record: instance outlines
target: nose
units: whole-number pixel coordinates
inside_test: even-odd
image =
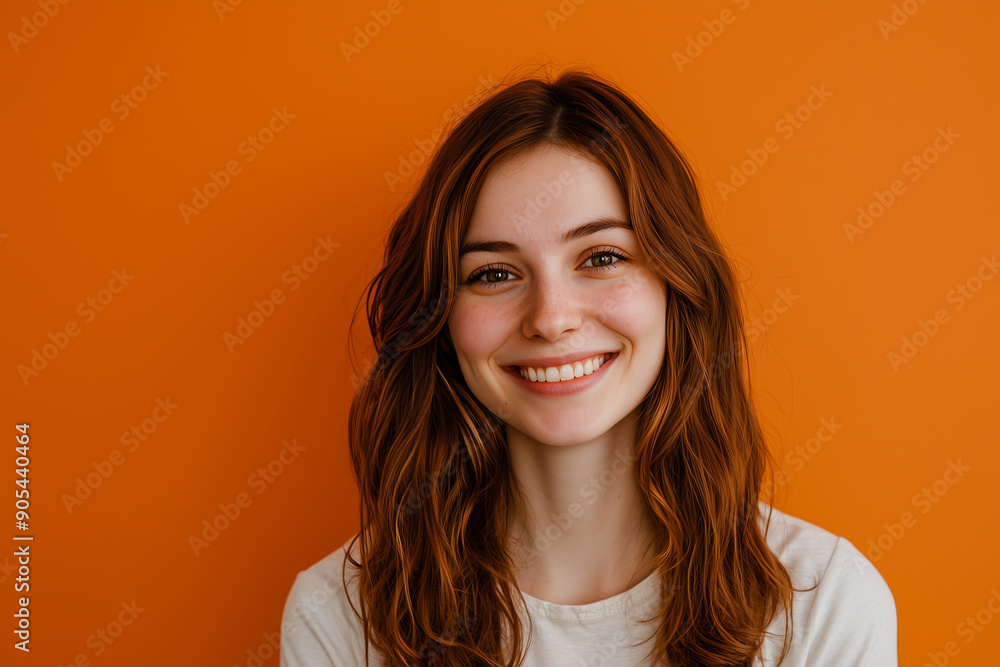
[[[524,335],[528,338],[539,336],[554,343],[579,329],[584,319],[579,296],[567,282],[557,277],[541,277],[532,287],[526,301],[522,329]]]

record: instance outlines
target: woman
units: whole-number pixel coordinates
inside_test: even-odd
[[[361,531],[340,549],[298,575],[284,609],[282,665],[779,665],[896,665],[896,618],[893,597],[881,576],[850,542],[759,502],[769,455],[749,392],[743,316],[733,272],[707,222],[690,168],[664,132],[619,88],[597,75],[570,69],[552,80],[524,79],[493,92],[454,127],[436,151],[415,194],[390,229],[383,267],[367,290],[369,328],[380,356],[354,398],[349,417],[350,450],[361,499]]]

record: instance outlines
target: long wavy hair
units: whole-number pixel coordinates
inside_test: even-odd
[[[378,358],[358,385],[349,414],[349,452],[360,495],[360,530],[351,543],[344,565],[356,568],[360,611],[351,605],[363,625],[366,646],[377,650],[385,666],[419,664],[512,667],[522,664],[528,630],[520,625],[508,512],[519,507],[519,496],[508,459],[503,420],[478,401],[465,382],[445,323],[459,282],[459,250],[483,184],[492,167],[523,151],[546,144],[567,148],[605,168],[616,180],[650,270],[667,285],[666,361],[643,403],[637,427],[634,474],[657,532],[654,562],[664,587],[650,664],[695,665],[751,665],[761,654],[767,627],[780,611],[786,612],[782,661],[789,647],[793,589],[788,572],[769,547],[758,522],[762,480],[772,460],[751,398],[747,344],[737,283],[720,243],[706,221],[692,170],[664,131],[618,86],[586,69],[572,68],[548,76],[504,82],[455,122],[429,160],[419,183],[388,231],[383,265],[366,289],[367,320]],[[356,541],[359,560],[350,556]]]

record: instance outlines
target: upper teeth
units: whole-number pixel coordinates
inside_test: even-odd
[[[556,382],[569,380],[593,373],[603,365],[611,355],[601,355],[588,359],[556,367],[537,368],[527,367],[520,367],[519,371],[522,377],[533,382]]]

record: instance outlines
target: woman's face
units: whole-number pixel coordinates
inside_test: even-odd
[[[647,266],[634,231],[621,225],[628,219],[626,205],[611,175],[601,165],[547,144],[508,160],[490,173],[478,200],[462,248],[459,271],[460,285],[448,321],[448,328],[466,383],[483,405],[529,437],[552,446],[585,443],[603,435],[636,409],[655,381],[665,357],[666,286]],[[603,365],[595,367],[593,359],[604,358]]]

